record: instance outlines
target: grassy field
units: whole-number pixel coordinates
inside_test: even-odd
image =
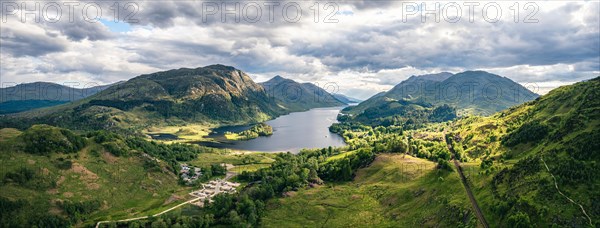
[[[267,205],[268,209],[262,223],[264,227],[374,227],[454,226],[461,225],[476,226],[477,222],[470,208],[469,202],[456,172],[440,171],[436,170],[433,162],[399,154],[380,154],[371,166],[359,170],[353,182],[335,183],[327,183],[321,186],[288,193],[288,197],[271,200]]]
[[[350,155],[357,153],[358,151],[354,150],[356,151],[351,151],[338,154],[327,158],[326,161],[332,161],[344,158]]]
[[[241,134],[228,132],[224,134],[225,139],[230,140],[243,140],[246,138],[240,135]]]
[[[190,162],[190,164],[199,167],[205,167],[215,163],[225,163],[232,164],[236,166],[248,165],[253,164],[269,164],[273,162],[276,155],[275,153],[269,153],[247,152],[234,152],[227,150],[215,150],[214,152],[204,153],[200,154],[196,160]]]
[[[215,126],[203,124],[187,124],[179,126],[155,126],[149,127],[143,130],[142,133],[147,134],[169,134],[176,135],[179,139],[175,140],[165,141],[170,143],[179,142],[187,142],[206,141],[211,139],[204,138],[211,132],[211,128],[215,127]]]
[[[239,165],[234,167],[231,171],[235,172],[236,173],[241,173],[245,171],[248,172],[252,172],[256,171],[260,169],[267,168],[271,166],[270,164],[248,164],[246,165]]]
[[[0,130],[0,142],[3,142],[14,138],[21,134],[21,131],[18,130],[13,128],[3,128],[1,129]]]

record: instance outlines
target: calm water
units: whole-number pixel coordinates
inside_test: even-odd
[[[266,122],[268,124],[273,127],[274,132],[272,136],[258,138],[246,141],[229,141],[221,143],[201,142],[200,145],[221,148],[227,148],[241,150],[271,152],[289,151],[295,153],[304,148],[322,148],[330,146],[336,147],[345,145],[343,138],[336,134],[329,132],[328,128],[332,124],[337,122],[336,118],[338,113],[344,107],[334,107],[330,108],[318,108],[303,112],[297,112],[282,116]],[[232,127],[225,127],[214,129],[210,136],[217,138],[227,131],[234,132],[242,131],[249,128],[249,126],[236,126]]]

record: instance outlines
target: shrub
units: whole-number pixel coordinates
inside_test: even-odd
[[[530,220],[528,215],[522,212],[518,212],[509,216],[507,220],[507,223],[509,227],[518,228],[527,228],[532,227]]]
[[[54,161],[54,165],[58,168],[63,170],[67,170],[71,168],[72,166],[72,161],[64,158],[58,158],[58,159]]]
[[[319,169],[319,176],[326,180],[343,181],[350,181],[354,176],[354,171],[359,168],[364,167],[370,164],[375,158],[375,154],[371,150],[365,149],[360,149],[357,152],[344,158],[331,161],[324,163]]]
[[[572,140],[570,140],[566,147],[566,151],[574,158],[580,160],[587,160],[596,161],[600,160],[600,153],[597,152],[600,151],[600,134],[600,130],[595,130],[589,133],[587,132],[578,135]]]
[[[4,177],[3,182],[7,183],[10,182],[14,183],[27,188],[38,190],[47,190],[45,189],[56,187],[56,182],[51,176],[47,175],[42,175],[30,168],[26,167],[22,167],[14,171],[7,172]]]
[[[452,171],[452,168],[449,161],[444,159],[439,159],[437,164],[436,167],[437,169],[444,170]]]
[[[101,203],[98,201],[93,201],[75,202],[65,201],[59,204],[65,213],[75,221],[77,221],[85,218],[90,214],[97,210],[101,207]]]
[[[85,139],[75,134],[68,130],[54,127],[47,125],[34,125],[23,133],[20,137],[23,143],[25,152],[35,154],[44,155],[55,152],[73,153],[77,152],[85,147],[86,143]]]
[[[211,164],[211,170],[213,175],[225,175],[227,171],[226,167],[222,166],[219,164]]]
[[[493,160],[491,158],[487,158],[487,157],[483,159],[480,165],[480,168],[485,170],[486,169],[487,169],[493,165]]]
[[[127,147],[120,141],[116,142],[107,142],[102,144],[105,149],[112,154],[116,156],[124,156],[128,154]]]
[[[98,131],[94,132],[88,135],[91,137],[94,137],[94,141],[101,144],[101,143],[114,141],[118,140],[122,140],[122,137],[119,135],[118,134],[103,130]]]
[[[144,161],[143,165],[144,169],[150,172],[157,172],[161,170],[161,168],[158,162],[154,160],[149,158],[145,158]]]
[[[6,173],[4,180],[6,182],[13,182],[22,185],[24,185],[35,177],[35,171],[29,168],[23,167],[15,171]]]
[[[536,142],[542,139],[547,135],[549,130],[547,126],[538,121],[534,121],[532,122],[526,123],[517,129],[511,132],[502,139],[502,144],[511,147],[523,143],[531,143]]]
[[[455,119],[457,117],[456,110],[456,109],[446,104],[434,108],[429,117],[430,122],[443,122]]]

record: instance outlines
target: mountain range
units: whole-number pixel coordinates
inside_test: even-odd
[[[67,104],[16,114],[0,123],[1,126],[27,127],[33,123],[44,123],[66,127],[80,127],[94,129],[118,128],[135,130],[153,125],[167,125],[189,123],[205,123],[213,125],[235,125],[261,122],[287,113],[307,110],[311,108],[341,106],[356,101],[339,95],[333,95],[311,83],[301,83],[278,76],[262,83],[256,83],[245,73],[231,66],[211,65],[205,67],[176,69],[137,76],[125,82],[118,83],[109,87],[95,87],[97,93],[87,97],[83,90],[68,93],[72,99],[80,99]],[[376,95],[358,105],[346,108],[342,111],[356,120],[385,125],[396,124],[417,127],[426,122],[435,122],[451,120],[462,113],[487,115],[535,98],[538,96],[507,78],[481,71],[468,71],[459,74],[443,73],[418,76],[413,76],[397,85],[390,91]],[[64,97],[69,88],[58,87],[57,92],[49,93],[57,97]],[[19,93],[12,93],[11,99],[18,97]],[[44,84],[37,83],[38,89]]]
[[[112,84],[99,86],[95,84],[93,85],[84,85],[83,88],[76,88],[49,82],[35,82],[33,83],[25,83],[0,89],[0,114],[6,114],[26,111],[39,108],[54,106],[82,99],[95,94],[115,84]]]
[[[340,106],[348,104],[339,100],[333,95],[329,93],[325,90],[311,83],[299,83],[293,80],[284,78],[278,75],[267,81],[260,83],[265,89],[270,96],[274,98],[279,106],[289,111],[304,111],[312,108],[325,107]]]
[[[25,83],[0,89],[0,102],[20,100],[38,100],[61,101],[72,101],[79,100],[97,93],[115,84],[103,85],[83,85],[82,88],[71,87],[55,83],[45,82],[34,82],[32,83]],[[118,82],[114,84],[121,83]]]
[[[347,96],[343,94],[337,93],[333,93],[335,94],[332,94],[336,99],[346,104],[350,104],[363,102],[362,101],[362,100],[355,98]]]
[[[279,76],[258,85],[245,73],[233,67],[221,65],[211,65],[205,67],[176,69],[137,76],[127,81],[113,85],[87,97],[78,96],[76,101],[66,104],[12,115],[0,124],[3,126],[26,127],[34,123],[45,123],[57,126],[102,129],[116,127],[122,129],[138,129],[152,125],[186,123],[190,122],[223,125],[234,125],[261,122],[287,113],[307,110],[313,108],[346,105],[326,91],[311,83],[299,83]]]
[[[189,186],[178,185],[181,163],[199,165],[207,176],[216,167],[225,172],[219,164],[232,163],[239,167],[260,166],[235,178],[250,185],[239,189],[239,194],[224,194],[202,210],[216,227],[241,224],[239,217],[263,218],[260,225],[282,227],[327,221],[337,228],[355,225],[401,227],[407,226],[474,227],[488,222],[493,226],[524,227],[592,227],[600,221],[600,182],[598,178],[600,153],[600,77],[558,88],[540,97],[506,78],[480,71],[470,71],[457,74],[444,73],[411,77],[387,92],[378,94],[355,107],[346,109],[340,118],[372,122],[372,127],[343,121],[334,125],[347,143],[346,147],[313,149],[296,155],[289,153],[241,153],[177,143],[170,144],[153,142],[130,133],[151,126],[163,124],[185,131],[178,123],[234,124],[256,122],[297,110],[343,104],[339,99],[309,83],[299,83],[279,76],[262,84],[255,83],[244,72],[229,66],[213,65],[194,69],[184,68],[142,75],[71,103],[0,117],[0,158],[3,162],[0,198],[0,224],[5,227],[32,226],[92,226],[99,221],[134,218],[188,201],[173,194],[190,190]],[[487,88],[506,89],[537,98],[516,99],[503,93],[491,99]],[[159,219],[162,223],[140,221],[141,224],[167,224],[190,221],[184,214],[171,218],[150,216],[148,220]],[[468,99],[448,99],[449,87],[470,94]],[[457,112],[490,112],[503,109],[489,116],[467,115],[457,119]],[[418,170],[403,169],[403,165],[420,165]],[[299,209],[309,211],[308,216],[296,216]],[[253,209],[246,215],[246,208],[266,208],[254,214]],[[330,203],[324,205],[320,196],[327,196]],[[420,128],[425,122],[442,122]],[[276,96],[278,92],[297,96]],[[107,128],[112,131],[87,131]],[[361,220],[347,220],[351,216]],[[130,226],[140,225],[135,220]]]
[[[483,71],[466,71],[458,74],[453,74],[445,72],[437,74],[432,74],[417,76],[412,76],[406,80],[400,83],[387,92],[378,94],[372,97],[356,106],[345,108],[344,112],[349,114],[358,115],[370,109],[381,107],[386,105],[390,102],[396,102],[400,100],[408,101],[414,103],[419,103],[435,105],[440,105],[447,104],[457,109],[459,113],[464,114],[489,115],[521,103],[535,99],[539,96],[519,84],[505,77],[500,76]]]

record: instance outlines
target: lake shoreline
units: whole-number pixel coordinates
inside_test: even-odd
[[[199,145],[213,148],[228,149],[242,151],[279,152],[288,152],[297,153],[302,149],[309,149],[329,147],[330,146],[337,147],[346,145],[342,137],[329,131],[330,125],[337,122],[337,116],[343,108],[348,106],[339,106],[335,107],[314,108],[303,112],[295,112],[280,116],[272,120],[264,122],[273,127],[273,135],[267,136],[261,136],[257,138],[248,140],[227,140],[224,135],[227,132],[237,133],[249,129],[256,124],[241,125],[233,126],[225,126],[212,129],[210,133],[204,137],[210,140],[204,141],[190,142]]]

